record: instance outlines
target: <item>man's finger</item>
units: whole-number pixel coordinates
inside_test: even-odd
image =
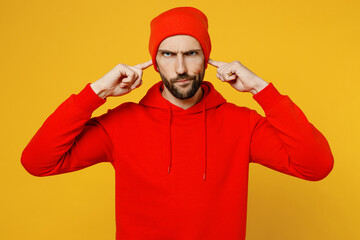
[[[152,60],[150,60],[144,63],[141,63],[134,66],[135,68],[139,68],[139,69],[143,70],[147,68],[152,65],[153,65],[152,62]]]
[[[227,63],[219,61],[217,61],[213,60],[209,58],[208,61],[208,63],[212,65],[212,66],[219,67]]]

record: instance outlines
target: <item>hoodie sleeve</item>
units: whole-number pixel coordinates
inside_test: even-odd
[[[101,122],[106,116],[106,113],[99,117],[90,118],[93,111],[106,102],[106,100],[99,97],[92,89],[89,82],[84,89],[78,94],[73,94],[60,105],[46,120],[30,141],[23,151],[21,158],[21,163],[26,170],[31,174],[35,176],[49,176],[78,170],[100,162],[112,162],[112,142]]]
[[[250,162],[254,162],[283,173],[303,179],[313,181],[317,181],[326,177],[331,171],[333,167],[334,161],[328,142],[319,130],[318,130],[309,122],[304,114],[297,105],[294,104],[288,96],[279,93],[271,82],[269,85],[253,96],[265,112],[266,117],[261,116],[255,110],[251,110],[250,115],[251,134],[250,153]]]

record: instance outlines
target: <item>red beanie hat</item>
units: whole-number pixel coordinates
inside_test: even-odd
[[[211,44],[210,37],[208,33],[208,21],[206,15],[198,9],[191,7],[177,7],[162,13],[153,19],[150,24],[151,30],[149,42],[149,51],[152,58],[153,66],[158,73],[156,62],[156,57],[158,48],[161,42],[168,37],[175,35],[190,35],[198,40],[202,48],[204,54],[205,60],[205,69],[207,68],[207,64],[209,57],[211,49]]]

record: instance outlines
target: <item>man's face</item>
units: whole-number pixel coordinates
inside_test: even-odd
[[[167,38],[160,43],[156,58],[157,67],[163,82],[166,87],[171,93],[175,97],[179,99],[187,99],[193,97],[200,87],[204,77],[205,71],[205,58],[200,43],[194,37],[187,35],[176,35]]]

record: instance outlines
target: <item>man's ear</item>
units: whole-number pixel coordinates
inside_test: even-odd
[[[155,58],[156,67],[159,72],[159,68],[156,60]]]

